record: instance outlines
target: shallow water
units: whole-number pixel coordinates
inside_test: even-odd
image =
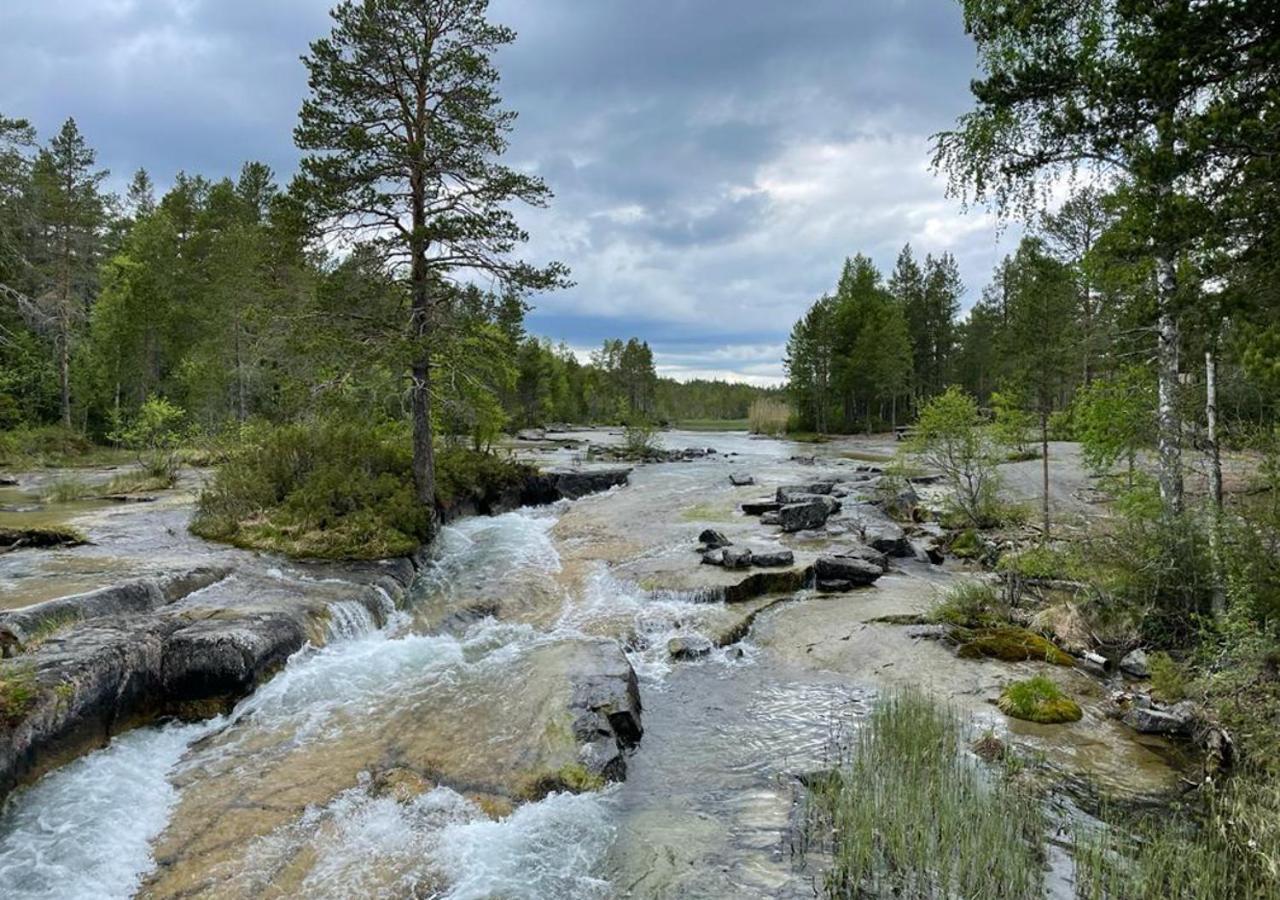
[[[666,435],[671,446],[713,446],[736,457],[642,467],[628,487],[571,503],[460,522],[445,529],[406,606],[379,625],[361,603],[331,604],[326,646],[301,650],[281,673],[227,716],[207,723],[139,729],[10,797],[0,818],[0,896],[62,898],[149,896],[284,897],[813,897],[812,875],[795,864],[789,838],[799,775],[825,764],[833,730],[863,714],[879,689],[916,681],[999,725],[986,701],[1017,668],[958,661],[935,645],[919,645],[866,618],[925,605],[955,574],[912,565],[875,588],[842,597],[804,595],[765,611],[748,640],[693,662],[672,662],[665,647],[673,636],[716,635],[765,602],[732,607],[706,600],[706,591],[734,577],[698,562],[691,550],[702,527],[718,527],[744,543],[775,544],[778,539],[735,511],[739,502],[816,473],[792,455],[839,457],[840,447],[816,448],[723,434]],[[645,737],[628,762],[628,779],[602,792],[518,802],[528,778],[565,760],[566,665],[582,642],[602,637],[622,641],[641,680]],[[342,582],[202,543],[181,529],[190,507],[174,500],[147,514],[124,508],[87,520],[115,561],[131,567],[149,541],[160,559],[234,559],[246,572],[218,590],[335,593]],[[1173,777],[1174,769],[1102,722],[1087,721],[1078,728],[1019,737],[1067,762],[1134,761],[1152,786]],[[423,778],[422,792],[400,799],[378,788],[379,773],[408,769]],[[0,567],[0,578],[55,569],[48,557]],[[762,487],[733,488],[727,473],[750,470]],[[786,541],[802,557],[825,543],[801,538]],[[74,570],[89,556],[69,553],[62,562]]]

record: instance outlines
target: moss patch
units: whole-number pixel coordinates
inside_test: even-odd
[[[34,675],[28,667],[10,665],[0,668],[0,723],[10,727],[18,725],[26,716],[36,701],[37,691]]]
[[[959,643],[958,656],[967,659],[991,658],[1008,662],[1036,660],[1063,666],[1074,666],[1073,658],[1044,637],[1028,630],[1014,627],[999,627],[997,628],[975,629],[958,628],[953,630],[951,638]]]
[[[1003,690],[997,702],[998,709],[1011,717],[1044,724],[1055,724],[1079,721],[1083,714],[1079,705],[1063,693],[1057,685],[1044,676],[1036,676],[1030,679],[1011,683]]]
[[[556,771],[544,773],[533,778],[520,793],[526,799],[532,802],[540,800],[552,793],[560,792],[581,793],[602,790],[607,783],[602,776],[590,772],[580,763],[567,763]]]

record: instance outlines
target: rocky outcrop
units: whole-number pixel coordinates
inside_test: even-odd
[[[626,771],[625,753],[639,743],[643,734],[641,722],[641,703],[637,677],[620,646],[615,641],[600,640],[584,642],[576,652],[570,668],[575,673],[570,708],[574,737],[581,745],[580,760],[590,774],[609,780],[622,780]]]
[[[512,508],[522,505],[543,505],[563,499],[575,500],[590,494],[604,491],[627,483],[632,469],[627,467],[600,469],[556,469],[530,476],[521,490],[517,502]]]
[[[201,567],[187,571],[150,578],[48,601],[17,610],[0,613],[0,646],[5,657],[23,650],[33,641],[86,620],[151,612],[185,597],[226,577],[231,571],[224,567]]]

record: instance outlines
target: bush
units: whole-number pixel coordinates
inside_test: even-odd
[[[1157,698],[1166,702],[1176,702],[1186,698],[1187,692],[1186,680],[1182,667],[1166,652],[1161,651],[1150,655],[1148,662],[1152,691]]]
[[[181,460],[179,449],[186,435],[184,424],[186,413],[182,408],[161,397],[152,396],[145,401],[134,418],[126,427],[112,435],[113,440],[135,451],[139,463],[147,476],[164,487],[172,485],[176,480]]]
[[[1079,721],[1084,714],[1076,702],[1065,695],[1055,683],[1043,676],[1038,675],[1026,680],[1014,682],[1006,686],[999,697],[997,704],[1001,711],[1014,718],[1045,724],[1055,724]]]
[[[89,454],[94,448],[92,443],[83,433],[58,426],[51,425],[19,428],[0,432],[0,465],[15,467],[34,467],[59,464]]]
[[[624,426],[623,437],[623,444],[626,455],[630,458],[637,459],[643,459],[654,455],[659,450],[656,430],[654,426],[646,420],[640,419],[634,419]]]
[[[932,399],[922,411],[909,447],[926,466],[941,473],[951,489],[951,499],[960,515],[976,528],[988,527],[992,522],[992,510],[998,506],[997,497],[999,482],[995,467],[996,457],[973,398],[953,385],[944,393]]]

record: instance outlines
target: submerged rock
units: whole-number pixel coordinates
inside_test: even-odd
[[[733,486],[749,486],[755,483],[754,477],[750,474],[745,472],[730,473],[730,481]]]
[[[673,659],[684,660],[699,658],[708,655],[713,648],[712,642],[707,638],[700,635],[671,638],[667,644],[668,653]]]

